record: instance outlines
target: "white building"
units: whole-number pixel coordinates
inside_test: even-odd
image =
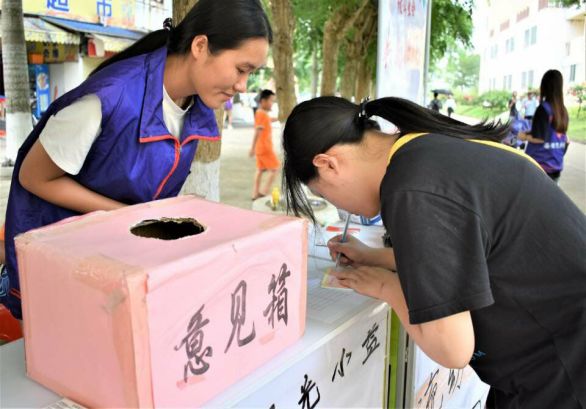
[[[538,89],[543,74],[550,69],[557,69],[563,74],[565,87],[586,82],[586,4],[580,7],[564,8],[555,6],[553,1],[543,0],[485,0],[479,11],[482,17],[481,47],[479,51],[481,56],[479,87],[480,93],[492,90],[501,90],[516,91],[523,95],[529,88]]]

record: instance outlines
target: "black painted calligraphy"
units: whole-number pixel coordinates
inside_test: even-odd
[[[256,334],[253,321],[251,333],[244,338],[241,338],[241,328],[245,325],[246,317],[246,292],[247,284],[243,279],[238,285],[231,297],[232,301],[231,310],[232,331],[227,345],[224,351],[226,354],[236,334],[237,338],[237,343],[239,347],[241,347],[251,342],[255,338]]]
[[[307,373],[304,376],[304,385],[301,386],[301,394],[302,394],[301,398],[298,402],[298,405],[302,405],[302,409],[311,409],[315,408],[320,400],[320,396],[319,387],[317,387],[316,383],[310,380],[309,379]],[[314,387],[316,388],[317,397],[312,403],[310,395]]]
[[[362,363],[364,365],[371,355],[380,345],[376,337],[376,333],[379,327],[377,323],[373,324],[373,328],[368,331],[367,336],[362,345],[363,348],[366,348],[367,354],[365,358]]]
[[[336,365],[332,378],[333,383],[336,377],[336,374],[340,375],[340,377],[345,377],[344,364],[345,357],[347,361],[345,365],[349,365],[352,353],[350,352],[346,352],[346,348],[343,348],[340,360]]]
[[[189,371],[193,375],[200,375],[206,372],[209,368],[209,363],[204,360],[205,357],[211,357],[213,353],[212,347],[208,346],[202,351],[204,338],[203,327],[209,323],[209,319],[203,320],[202,312],[205,305],[202,305],[200,309],[192,316],[188,325],[187,334],[182,340],[180,344],[174,347],[175,351],[177,351],[185,345],[185,350],[187,358],[188,359],[184,367],[184,381],[187,382]]]
[[[272,328],[274,328],[275,320],[275,311],[277,315],[277,321],[283,320],[287,326],[288,318],[288,299],[287,301],[288,292],[286,285],[286,280],[292,273],[287,269],[287,265],[283,262],[277,279],[273,273],[268,289],[268,293],[271,294],[271,301],[263,313],[266,318],[268,315],[268,321]]]

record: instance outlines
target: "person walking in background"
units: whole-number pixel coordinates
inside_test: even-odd
[[[456,104],[452,94],[449,94],[445,103],[445,106],[447,110],[448,116],[449,117],[451,117],[454,112],[455,112]]]
[[[514,119],[512,120],[518,119],[518,114],[519,116],[517,105],[517,93],[515,90],[508,102],[509,115],[510,119]]]
[[[225,113],[225,117],[224,122],[225,122],[228,129],[232,129],[232,119],[233,103],[233,99],[231,98],[225,103],[224,107]]]
[[[523,102],[524,118],[529,121],[531,121],[532,120],[538,105],[538,102],[534,92],[533,91],[529,91],[527,95],[527,97]]]
[[[433,110],[434,111],[438,112],[441,110],[442,106],[442,104],[438,97],[439,94],[436,92],[434,92],[434,97],[433,99],[428,106],[428,108]]]
[[[277,171],[280,165],[279,161],[273,149],[272,136],[272,128],[271,123],[278,120],[277,118],[271,118],[270,114],[275,98],[275,93],[270,90],[264,90],[259,93],[259,106],[255,113],[255,133],[250,153],[250,157],[256,156],[256,171],[253,185],[252,200],[255,200],[268,194],[276,176]],[[261,190],[261,182],[262,176],[265,172],[269,174],[263,190]]]
[[[537,108],[534,115],[530,133],[519,133],[519,139],[527,141],[526,153],[537,161],[550,178],[557,183],[563,169],[563,159],[568,147],[568,139],[566,134],[569,122],[568,113],[563,101],[563,76],[558,70],[548,70],[542,78],[540,89],[540,104]]]

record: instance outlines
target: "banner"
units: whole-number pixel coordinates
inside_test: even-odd
[[[423,103],[424,64],[426,49],[426,35],[429,0],[379,0],[379,20],[377,66],[377,85],[376,90],[377,98],[388,96],[395,96],[405,98],[418,103]]]
[[[23,0],[23,9],[24,13],[52,16],[71,20],[94,23],[101,23],[105,25],[128,28],[135,28],[135,0],[29,0]]]

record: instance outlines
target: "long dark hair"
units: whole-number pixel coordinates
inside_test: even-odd
[[[540,99],[548,102],[552,108],[553,116],[552,127],[558,132],[566,134],[569,120],[567,110],[564,105],[563,100],[563,78],[561,73],[557,70],[549,70],[543,75],[540,88]]]
[[[215,54],[228,49],[237,49],[246,39],[259,38],[265,38],[271,44],[273,35],[269,20],[259,0],[199,0],[180,23],[174,28],[170,25],[160,30],[147,34],[131,46],[100,64],[90,75],[94,74],[113,63],[139,55],[153,51],[166,45],[168,49],[168,54],[185,54],[190,51],[193,38],[198,35],[207,35],[210,53]]]
[[[499,122],[490,122],[486,120],[474,125],[468,125],[405,99],[393,97],[382,98],[358,105],[340,97],[324,96],[301,103],[295,107],[286,122],[283,137],[284,164],[283,169],[283,187],[287,197],[287,210],[297,215],[307,215],[313,218],[313,213],[301,186],[305,185],[318,175],[312,160],[315,156],[326,151],[336,144],[357,144],[362,142],[366,129],[377,129],[377,123],[367,118],[377,116],[390,122],[397,127],[400,137],[410,133],[437,133],[456,138],[495,141],[500,142],[508,133],[510,125]]]

